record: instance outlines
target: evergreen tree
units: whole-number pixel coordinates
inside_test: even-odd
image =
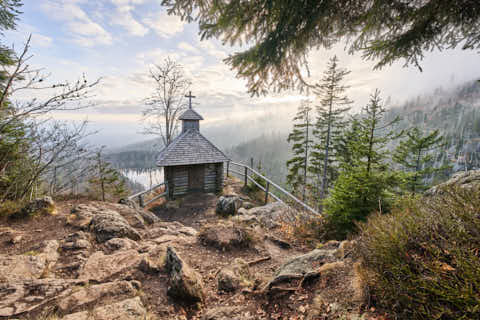
[[[320,105],[317,106],[317,121],[315,127],[314,134],[316,138],[316,142],[312,155],[313,171],[321,181],[321,187],[319,197],[319,203],[321,203],[325,197],[327,192],[329,181],[334,180],[336,173],[334,165],[337,159],[336,149],[336,145],[343,129],[345,126],[345,113],[351,108],[347,106],[353,102],[346,96],[345,92],[348,87],[343,84],[344,79],[350,72],[344,69],[338,67],[338,59],[335,55],[329,62],[326,70],[320,83],[315,86],[315,92],[320,101]]]
[[[440,135],[438,129],[429,134],[423,135],[418,128],[412,128],[407,134],[407,139],[400,142],[393,155],[393,160],[397,163],[401,165],[406,173],[406,189],[413,194],[424,191],[429,187],[425,182],[425,178],[428,176],[446,169],[445,167],[435,168],[429,165],[433,159],[432,151],[433,151],[444,146],[444,138]]]
[[[293,188],[294,192],[298,194],[301,192],[303,202],[306,198],[306,191],[309,187],[309,184],[307,175],[309,171],[310,154],[313,143],[311,136],[311,131],[313,126],[312,121],[312,108],[309,101],[302,101],[297,113],[293,119],[294,123],[293,130],[289,135],[287,139],[288,143],[293,143],[292,150],[294,155],[286,164],[289,171],[287,177],[287,184]]]
[[[424,0],[420,1],[350,0],[321,1],[315,0],[296,1],[276,0],[230,1],[181,0],[162,0],[162,4],[169,8],[169,12],[178,15],[187,20],[198,22],[201,38],[218,38],[224,44],[236,45],[240,44],[244,50],[236,52],[224,60],[236,71],[238,76],[248,79],[248,85],[250,93],[264,93],[269,90],[277,91],[303,85],[302,67],[307,65],[306,57],[311,49],[325,48],[329,49],[336,43],[348,42],[350,52],[360,52],[364,58],[376,61],[376,67],[387,66],[402,59],[408,65],[420,66],[424,53],[436,49],[460,47],[469,50],[478,50],[480,46],[480,1],[468,0]]]
[[[125,196],[127,193],[126,183],[124,179],[119,172],[110,166],[110,163],[106,162],[104,158],[101,150],[96,152],[96,153],[93,159],[94,162],[93,167],[93,173],[89,181],[90,189],[90,193],[97,197],[99,193],[102,201],[106,201],[108,196],[119,197]]]
[[[357,137],[352,139],[347,143],[348,151],[342,159],[348,159],[348,162],[342,162],[341,166],[342,170],[331,191],[329,197],[324,201],[332,238],[344,238],[347,234],[355,229],[355,221],[365,220],[370,213],[377,210],[382,212],[388,208],[391,188],[395,185],[397,177],[396,173],[388,170],[388,157],[386,146],[388,142],[399,137],[402,133],[396,133],[391,127],[400,120],[396,118],[390,122],[385,123],[383,119],[385,112],[378,89],[371,96],[369,104],[364,108],[359,120],[352,124],[351,132],[355,132]]]

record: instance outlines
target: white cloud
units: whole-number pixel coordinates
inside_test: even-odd
[[[151,14],[142,20],[143,24],[144,23],[156,32],[160,37],[167,38],[174,36],[174,35],[183,31],[185,24],[178,16],[168,15],[164,9],[155,13]]]
[[[111,24],[120,26],[124,28],[130,35],[137,36],[142,36],[146,35],[149,31],[149,29],[139,22],[133,17],[132,12],[134,9],[134,5],[141,4],[144,0],[111,0],[116,6],[115,12],[111,16]]]
[[[198,54],[199,52],[199,50],[193,46],[189,44],[186,42],[181,42],[178,44],[178,48],[184,51],[186,51]]]
[[[51,37],[46,36],[36,33],[34,33],[33,32],[31,41],[34,46],[43,47],[48,47],[52,44],[53,40]]]
[[[214,45],[213,40],[205,40],[201,41],[199,38],[198,43],[198,48],[199,46],[202,50],[203,48],[202,52],[206,53],[220,60],[226,59],[225,58],[229,55],[227,54],[227,50],[225,47],[221,47],[221,50],[215,43]]]
[[[79,4],[85,2],[78,0],[52,0],[42,3],[42,8],[49,16],[58,21],[65,22],[68,30],[71,34],[71,38],[70,40],[82,46],[107,45],[111,44],[113,41],[112,36],[102,26],[91,19],[79,5]]]

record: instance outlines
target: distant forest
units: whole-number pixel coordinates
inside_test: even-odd
[[[443,148],[436,151],[435,160],[431,165],[437,166],[448,164],[452,167],[441,176],[432,177],[432,183],[445,179],[453,173],[459,171],[480,168],[480,84],[476,81],[472,81],[452,89],[446,90],[439,88],[432,93],[417,97],[406,102],[399,106],[391,106],[386,116],[387,121],[399,116],[401,120],[397,126],[398,130],[410,128],[415,126],[426,132],[439,129],[441,134],[446,137],[447,145]],[[259,166],[264,173],[276,182],[285,185],[287,172],[286,161],[292,156],[291,147],[287,142],[288,133],[271,131],[266,133],[259,132],[260,136],[231,146],[222,148],[227,155],[234,161],[250,165],[252,157],[255,169]],[[108,154],[107,158],[116,168],[131,170],[138,172],[145,172],[156,168],[155,161],[156,156],[161,147],[157,139],[143,142],[113,150]]]

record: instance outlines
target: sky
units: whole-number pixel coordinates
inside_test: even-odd
[[[232,143],[244,141],[264,132],[286,132],[292,127],[291,120],[303,96],[295,91],[252,98],[247,92],[244,80],[236,78],[235,74],[222,60],[232,53],[243,48],[224,46],[217,40],[200,40],[197,24],[182,22],[179,17],[169,16],[159,0],[25,0],[16,32],[11,30],[5,34],[6,42],[20,49],[30,33],[32,35],[31,64],[49,74],[51,82],[74,81],[85,75],[90,80],[102,79],[90,99],[96,106],[81,112],[56,114],[55,118],[68,121],[89,120],[91,129],[100,131],[92,138],[94,143],[117,147],[151,138],[142,134],[141,111],[145,108],[144,101],[152,92],[153,84],[148,74],[154,64],[161,64],[168,56],[183,65],[186,76],[192,81],[192,91],[195,96],[195,109],[206,118],[202,123],[202,128],[218,129],[209,132],[225,132],[232,135]],[[314,83],[320,79],[330,57],[337,54],[341,65],[351,71],[345,82],[350,86],[348,94],[354,101],[353,110],[359,110],[368,100],[369,95],[377,88],[394,103],[400,103],[419,95],[429,93],[438,87],[446,88],[480,77],[480,54],[474,51],[463,51],[459,49],[429,52],[422,62],[423,73],[414,67],[404,67],[401,61],[377,71],[373,70],[373,62],[363,60],[359,54],[348,55],[341,44],[329,50],[312,50],[308,57],[311,76],[307,81]]]

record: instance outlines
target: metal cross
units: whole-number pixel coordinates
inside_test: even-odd
[[[193,97],[190,90],[188,95],[185,95],[185,97],[189,98],[189,108],[192,109],[192,98],[196,98],[194,95]]]

